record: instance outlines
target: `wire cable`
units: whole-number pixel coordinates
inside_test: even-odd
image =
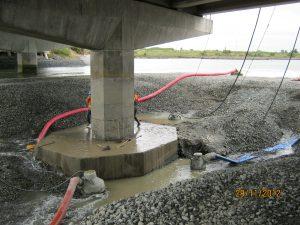
[[[208,114],[201,117],[187,117],[181,114],[177,113],[173,114],[176,116],[180,116],[187,119],[201,119],[205,117],[213,115],[214,113],[220,109],[225,102],[228,97],[233,89],[245,64],[247,57],[249,53],[250,49],[253,39],[258,23],[260,17],[261,9],[262,8],[259,8],[256,21],[251,37],[248,47],[248,48],[244,57],[243,62],[239,71],[237,74],[235,79],[229,90],[224,98],[221,102],[218,107]]]
[[[212,26],[211,26],[209,34],[207,36],[205,44],[202,52],[201,57],[198,64],[197,68],[196,73],[197,74],[199,70],[204,58],[205,52],[207,49],[207,48],[210,38],[212,30]],[[170,120],[174,120],[176,118],[195,119],[200,119],[200,117],[187,117],[182,114],[178,113],[170,113],[168,119]],[[211,14],[209,14],[209,19],[211,19]]]
[[[290,64],[292,58],[294,53],[295,48],[298,38],[300,30],[300,25],[298,29],[298,30],[294,43],[292,50],[290,54],[290,56],[286,67],[280,83],[272,100],[271,103],[268,108],[263,118],[263,120],[265,120],[269,112],[272,107],[272,105],[273,105],[278,94],[281,87],[286,74]]]
[[[83,172],[83,171],[78,170],[80,171],[75,172],[72,176],[68,178],[64,181],[52,187],[45,189],[38,190],[32,189],[25,189],[17,187],[8,183],[4,180],[0,178],[0,182],[4,184],[4,185],[8,187],[19,191],[28,192],[47,192],[58,188],[71,180],[71,178],[75,176],[77,174]]]
[[[199,62],[196,72],[196,74],[197,74],[204,58],[205,52],[207,50],[208,42],[209,42],[212,30],[212,26],[211,25],[210,31],[207,37],[205,44],[204,49],[202,53],[202,55]],[[211,20],[211,14],[209,15],[210,17]]]
[[[268,21],[268,23],[265,29],[261,39],[254,55],[251,60],[251,62],[248,67],[244,75],[243,76],[241,83],[242,84],[246,77],[253,63],[255,58],[257,55],[262,43],[264,39],[271,22],[272,19],[276,8],[276,6],[274,6],[270,17]]]
[[[212,111],[212,112],[205,116],[209,116],[213,114],[219,110],[223,105],[233,89],[241,73],[247,58],[253,39],[258,23],[260,17],[261,9],[260,7],[259,9],[256,21],[252,34],[248,47],[247,51],[244,58],[243,62],[239,71],[233,83],[230,88],[225,97],[221,102],[217,108]]]

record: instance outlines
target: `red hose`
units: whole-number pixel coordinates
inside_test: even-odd
[[[227,75],[231,74],[232,75],[238,72],[238,70],[236,69],[231,71],[216,73],[207,73],[189,74],[184,74],[178,77],[174,80],[170,82],[158,90],[146,96],[140,98],[135,101],[139,102],[143,102],[151,99],[160,94],[174,85],[180,81],[184,79],[189,77],[200,76],[218,76]]]
[[[81,108],[77,109],[60,114],[54,117],[49,121],[46,124],[43,128],[38,137],[37,143],[39,143],[45,136],[48,130],[57,120],[71,116],[78,113],[85,112],[89,110],[89,108]]]
[[[225,72],[213,73],[208,73],[188,74],[184,74],[178,77],[174,80],[170,82],[158,90],[146,96],[140,98],[135,101],[139,102],[144,102],[151,99],[160,94],[182,80],[189,77],[200,76],[220,76],[232,74],[236,74],[238,71],[237,69]],[[81,108],[60,114],[54,117],[49,121],[46,124],[43,128],[38,137],[37,144],[44,138],[48,130],[57,120],[71,116],[78,113],[85,112],[89,110],[89,108]]]
[[[62,201],[50,224],[51,225],[58,225],[64,217],[65,216],[71,200],[75,191],[76,187],[80,180],[78,177],[73,177],[71,179],[64,197]]]

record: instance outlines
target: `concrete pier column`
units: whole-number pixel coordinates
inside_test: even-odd
[[[121,140],[133,136],[134,130],[133,109],[134,75],[134,55],[133,51],[107,51],[94,51],[91,55],[91,77],[92,99],[92,127],[94,138],[101,140]]]
[[[22,53],[22,70],[23,74],[33,74],[33,75],[37,74],[37,53],[35,52],[30,52],[28,53]]]
[[[91,54],[91,80],[92,102],[92,129],[94,138],[101,140],[122,140],[133,136],[134,132],[134,108],[133,104],[134,86],[134,56],[133,45],[134,41],[133,32],[134,27],[131,22],[126,20],[125,17],[120,22],[114,31],[106,41],[103,50],[93,51]]]
[[[18,73],[22,73],[23,71],[23,67],[22,64],[23,66],[22,54],[21,53],[17,53],[17,71]]]

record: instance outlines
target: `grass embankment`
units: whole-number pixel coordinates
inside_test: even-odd
[[[224,51],[216,50],[207,50],[203,51],[197,50],[178,50],[171,48],[150,48],[146,49],[141,49],[135,50],[135,58],[197,58],[220,59],[242,59],[245,55],[245,51],[240,51],[222,50]],[[81,55],[90,54],[89,50],[73,47],[71,48],[55,49],[50,52],[49,56],[50,58],[56,55],[65,58],[75,58]],[[289,52],[283,50],[280,52],[265,52],[267,51],[250,52],[248,57],[250,58],[255,57],[255,59],[284,59],[289,58]],[[294,53],[294,58],[300,59],[300,53],[296,50]]]
[[[146,49],[140,49],[135,51],[135,57],[138,58],[199,58],[224,59],[242,59],[245,55],[245,51],[237,51],[225,50],[221,51],[217,50],[207,50],[203,51],[197,50],[178,50],[171,48],[150,48]],[[256,59],[284,59],[289,57],[289,52],[283,50],[280,52],[268,52],[262,51],[254,52],[250,52],[248,57],[254,57],[254,55]],[[294,54],[294,58],[300,59],[300,53],[296,50]]]
[[[81,55],[89,54],[89,50],[84,49],[75,47],[73,47],[69,48],[55,49],[51,51],[50,52],[48,56],[51,58],[55,55],[59,56],[63,58],[75,58]]]

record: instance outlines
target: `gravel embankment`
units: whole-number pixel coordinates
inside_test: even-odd
[[[6,79],[0,80],[0,106],[1,110],[0,119],[0,138],[11,137],[29,136],[36,138],[38,134],[47,121],[60,113],[85,106],[85,99],[90,88],[90,82],[88,77],[68,77],[64,78],[38,78],[16,79]],[[52,130],[60,129],[77,125],[84,123],[86,120],[84,114],[80,114],[61,121],[53,125]]]
[[[41,162],[32,159],[32,154],[27,151],[26,148],[27,143],[34,141],[30,139],[19,140],[13,139],[0,140],[0,216],[0,224],[13,225],[21,224],[25,225],[30,224],[49,224],[55,213],[69,184],[68,177],[64,176],[63,174],[53,170],[49,167]],[[85,205],[81,210],[77,209],[73,209],[68,211],[66,218],[76,219],[79,220],[90,210],[91,212],[90,205]],[[77,188],[73,197],[71,208],[76,203],[82,204],[82,202],[87,201],[82,197],[88,197],[82,195],[80,189]],[[40,190],[51,189],[45,192],[35,191],[21,191],[17,189],[36,190]],[[105,192],[97,198],[104,198]]]
[[[51,58],[47,59],[42,56],[38,56],[38,66],[39,68],[58,67],[78,67],[85,66],[87,65],[86,60],[82,59],[82,57],[87,57],[85,56],[73,58],[64,58],[57,55],[55,55]],[[6,55],[0,55],[0,69],[6,69],[13,70],[17,68],[17,56],[18,55],[14,54],[13,55],[9,57]]]
[[[43,57],[38,57],[38,66],[39,68],[58,67],[78,67],[85,66],[87,65],[84,60],[83,61],[80,57],[74,58],[64,58],[57,55],[56,55],[52,58],[46,59]]]
[[[35,201],[35,196],[45,196],[51,194],[49,193],[62,195],[65,191],[69,183],[65,183],[57,189],[51,190],[45,193],[41,192],[25,192],[15,189],[18,188],[29,190],[30,189],[36,190],[47,189],[66,180],[65,176],[52,171],[43,164],[33,160],[31,156],[26,149],[26,144],[33,141],[29,139],[21,140],[10,139],[5,141],[0,139],[0,192],[0,205],[2,206],[0,209],[0,224],[19,224],[33,213],[33,208],[37,207],[41,204],[39,201]],[[53,207],[52,212],[55,212],[57,204]]]
[[[140,105],[140,111],[144,112],[163,111],[183,114],[188,117],[200,117],[200,119],[188,121],[177,126],[180,132],[178,132],[180,145],[183,155],[189,156],[199,150],[204,153],[213,151],[224,154],[239,152],[255,151],[271,145],[279,141],[285,131],[289,130],[295,133],[300,133],[300,88],[299,83],[287,79],[284,83],[274,105],[265,122],[263,121],[263,117],[275,93],[280,81],[279,79],[246,78],[242,84],[239,80],[237,85],[220,110],[212,115],[209,115],[220,103],[226,94],[235,77],[221,77],[217,78],[193,78],[187,79],[152,100]],[[143,96],[156,90],[174,78],[176,74],[170,77],[162,74],[137,76],[136,88]]]
[[[194,224],[263,224],[279,223],[294,224],[296,215],[299,215],[299,153],[298,155],[247,166],[242,168],[240,167],[208,174],[199,179],[178,183],[159,191],[146,193],[118,202],[95,211],[94,215],[86,219],[92,222],[119,224],[139,223],[143,217],[143,223],[166,224],[187,224],[193,220]],[[270,146],[279,141],[285,132],[300,133],[300,88],[299,83],[286,80],[280,92],[275,104],[265,123],[261,119],[279,83],[278,79],[264,79],[246,78],[243,84],[239,83],[221,109],[216,114],[196,120],[191,120],[177,125],[180,151],[187,157],[196,152],[207,152],[232,153],[258,150],[266,146]],[[82,107],[90,85],[88,77],[68,77],[66,78],[47,78],[3,79],[0,83],[0,138],[11,137],[35,137],[45,123],[55,115],[73,109]],[[184,81],[153,100],[140,105],[140,112],[165,112],[185,114],[185,116],[203,116],[215,108],[226,94],[235,77],[228,78],[192,78]],[[46,176],[38,165],[32,164],[32,160],[22,153],[15,155],[16,151],[24,151],[26,142],[22,143],[5,141],[0,141],[0,177],[22,188],[42,188],[62,180],[62,176]],[[0,212],[3,223],[19,221],[26,217],[28,210],[22,210],[25,206],[22,194],[5,188],[0,185],[0,205],[5,205]],[[150,93],[174,78],[178,74],[137,74],[135,86],[142,96]],[[252,198],[238,199],[234,197],[234,190],[239,187],[254,188],[271,187],[283,190],[281,199],[266,199]],[[53,129],[59,129],[80,124],[86,120],[83,114],[54,125]]]
[[[299,169],[300,157],[299,153],[296,155],[255,164],[209,173],[198,179],[177,183],[158,191],[143,193],[131,198],[122,200],[98,209],[85,219],[82,224],[188,224],[296,224],[300,222],[300,193],[299,189],[300,173]],[[220,110],[213,115],[183,123],[178,126],[180,147],[184,155],[189,156],[194,152],[201,151],[205,153],[211,151],[222,153],[233,153],[260,150],[262,148],[273,145],[280,140],[285,132],[300,133],[300,103],[299,99],[300,87],[297,82],[286,80],[266,121],[261,120],[271,100],[280,81],[279,79],[263,79],[247,78],[243,83],[239,83]],[[233,78],[205,78],[186,80],[156,98],[140,106],[140,111],[145,112],[159,111],[185,114],[194,117],[206,115],[215,108],[226,94],[233,81]],[[153,92],[176,76],[155,75],[143,76],[137,75],[136,89],[143,95]],[[275,198],[246,197],[241,199],[234,196],[236,188],[243,188],[249,190],[266,188],[280,190],[282,194],[279,199]]]
[[[208,173],[200,178],[176,183],[157,191],[142,193],[130,198],[115,202],[106,206],[97,209],[90,215],[83,220],[81,224],[91,225],[92,224],[136,224],[140,225],[145,224],[151,225],[158,224],[204,224],[281,224],[290,225],[299,224],[300,220],[300,191],[299,187],[300,177],[300,154],[296,155],[263,162],[259,164],[254,164],[241,167],[232,168],[221,171]],[[272,192],[272,197],[267,197],[263,195],[240,197],[235,196],[235,190],[240,189],[248,190],[262,190],[263,188],[280,191],[279,197],[274,197],[276,191]]]
[[[204,117],[216,107],[224,97],[233,81],[234,77],[226,78],[191,78],[181,82],[154,99],[140,105],[140,112],[160,112],[181,113],[188,117],[200,117],[200,119],[187,121],[181,124],[177,125],[181,152],[186,156],[190,156],[196,151],[208,152],[231,153],[247,151],[255,151],[278,142],[286,130],[290,130],[295,133],[300,133],[300,85],[296,82],[286,80],[266,121],[262,121],[263,115],[269,105],[279,83],[279,79],[269,79],[247,78],[242,84],[238,84],[221,109],[212,115]],[[42,78],[19,80],[10,79],[2,80],[0,84],[0,104],[2,112],[0,116],[0,137],[9,137],[14,135],[27,134],[35,137],[47,121],[59,113],[84,106],[84,100],[89,89],[89,77],[69,77],[65,78]],[[174,78],[176,74],[157,74],[145,75],[137,74],[135,87],[143,96],[156,90]],[[74,117],[55,125],[53,129],[69,127],[86,122],[83,114]]]

